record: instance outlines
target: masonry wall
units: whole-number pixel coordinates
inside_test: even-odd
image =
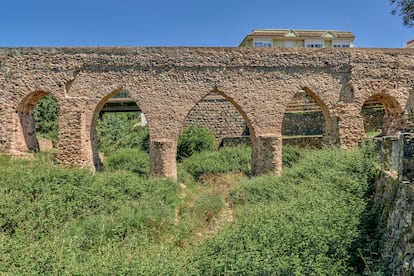
[[[220,144],[223,138],[238,137],[249,134],[247,125],[238,110],[234,107],[232,103],[227,100],[223,97],[215,93],[209,93],[203,100],[196,104],[187,117],[184,124],[185,128],[191,125],[199,125],[207,128],[215,134],[219,144]]]
[[[314,100],[320,108],[325,120],[324,138],[326,142],[348,148],[356,146],[364,135],[364,131],[361,109],[368,98],[378,100],[386,107],[387,117],[385,124],[388,133],[395,133],[403,127],[412,108],[412,103],[409,99],[414,79],[414,51],[410,49],[299,49],[197,48],[138,47],[85,48],[18,48],[0,49],[0,150],[15,154],[31,151],[30,140],[31,130],[30,124],[23,124],[19,111],[29,112],[36,101],[36,95],[53,94],[59,103],[60,109],[59,125],[58,160],[64,164],[88,166],[95,168],[99,163],[94,132],[97,115],[107,99],[122,90],[126,90],[147,117],[151,142],[151,168],[153,176],[166,176],[175,177],[175,145],[188,115],[200,101],[212,92],[216,93],[228,99],[243,118],[249,129],[252,140],[253,153],[252,170],[255,175],[270,172],[281,173],[282,124],[285,112],[298,91],[302,90]]]
[[[185,121],[184,128],[193,125],[199,125],[207,128],[215,134],[219,144],[225,138],[234,138],[249,135],[249,131],[246,123],[238,110],[234,107],[232,103],[216,93],[210,93],[194,107],[188,115]],[[288,106],[284,114],[281,131],[284,136],[318,136],[324,134],[325,124],[325,119],[323,114],[318,105],[303,92],[297,93]],[[384,125],[385,111],[383,107],[366,107],[361,110],[361,114],[364,124],[364,130],[369,132],[381,130]],[[304,139],[297,137],[303,141],[294,142],[289,140],[289,144],[314,144],[319,147],[321,143],[320,139],[313,140],[312,138]]]
[[[413,133],[405,132],[397,136],[377,138],[377,143],[379,147],[381,171],[376,178],[375,187],[375,204],[379,210],[378,225],[381,235],[380,244],[379,260],[382,264],[387,266],[392,275],[412,275],[414,272],[414,223],[413,219],[414,211],[414,189],[413,158],[414,138]]]
[[[378,108],[380,109],[374,108],[366,108],[361,111],[361,114],[363,118],[364,122],[364,127],[365,131],[369,132],[370,131],[377,131],[382,129],[384,125],[384,118],[386,117],[386,113],[384,109]]]

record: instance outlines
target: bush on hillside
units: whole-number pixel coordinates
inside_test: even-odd
[[[283,167],[290,167],[297,163],[303,156],[306,149],[298,147],[286,146],[284,146],[283,149],[282,157],[282,161]]]
[[[0,194],[2,199],[0,203],[0,226],[2,237],[0,244],[0,274],[13,275],[50,275],[57,274],[98,275],[120,274],[147,275],[162,271],[160,257],[160,253],[164,259],[168,251],[156,247],[167,233],[174,233],[176,228],[175,213],[179,201],[178,184],[171,180],[152,180],[140,177],[133,173],[123,171],[92,174],[89,170],[67,169],[52,164],[29,160],[16,160],[0,155]]]
[[[139,175],[145,176],[149,174],[149,155],[139,149],[120,149],[115,152],[106,158],[104,165],[104,169],[111,171],[124,170],[133,172]]]
[[[235,171],[239,171],[245,173],[246,175],[250,174],[251,166],[251,148],[244,146],[239,146],[237,147],[225,147],[215,151],[204,151],[194,154],[190,157],[182,160],[182,167],[186,170],[196,179],[200,179],[203,174],[214,174]]]
[[[200,179],[201,176],[205,174],[214,174],[234,171],[238,171],[243,173],[249,175],[251,171],[251,157],[252,151],[250,147],[246,146],[235,146],[233,147],[227,146],[214,151],[205,151],[193,154],[191,157],[183,159],[180,165],[196,179]],[[292,147],[283,147],[283,153],[282,160],[283,166],[290,167],[297,163],[303,156],[303,149]]]
[[[204,233],[198,228],[200,219],[213,221],[225,204],[226,197],[214,190],[206,194],[208,183],[181,185],[171,180],[151,180],[127,171],[104,172],[93,174],[89,170],[68,169],[57,166],[43,156],[37,160],[16,160],[0,155],[0,227],[2,231],[0,274],[15,275],[54,274],[97,275],[123,274],[128,275],[319,275],[366,275],[356,266],[361,253],[369,252],[370,240],[360,238],[367,230],[363,225],[371,222],[366,218],[367,202],[372,195],[368,182],[374,167],[367,151],[343,151],[335,148],[319,151],[304,151],[295,165],[285,169],[281,177],[270,175],[246,179],[236,185],[230,193],[233,218],[232,222],[212,233]],[[242,156],[250,156],[250,150],[242,149]],[[184,162],[178,165],[183,172]],[[196,154],[189,158],[197,161]],[[368,264],[372,261],[363,255]],[[233,148],[225,150],[239,151]]]
[[[231,193],[232,204],[236,207],[237,216],[233,223],[213,238],[190,253],[192,260],[186,264],[186,273],[198,275],[210,274],[215,275],[227,274],[262,275],[349,275],[355,272],[355,268],[350,266],[350,260],[359,252],[351,252],[350,248],[361,234],[359,227],[364,214],[370,174],[373,170],[373,162],[365,157],[362,151],[344,151],[334,149],[308,152],[299,163],[284,171],[284,175],[280,177],[268,175],[243,181]]]
[[[193,125],[188,127],[184,129],[180,136],[178,141],[177,156],[178,160],[189,157],[196,153],[208,150],[213,150],[217,149],[217,143],[216,139],[214,135],[211,131],[206,128],[197,125]]]

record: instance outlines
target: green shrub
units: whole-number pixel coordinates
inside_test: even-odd
[[[212,174],[223,173],[233,171],[240,171],[249,176],[251,169],[251,148],[248,146],[239,145],[241,146],[228,146],[220,148],[215,151],[205,151],[194,154],[188,158],[184,158],[180,164],[182,168],[190,173],[194,178],[199,180],[202,175],[207,174]],[[295,147],[283,147],[283,151],[282,160],[284,168],[290,167],[297,163],[303,156],[305,151],[303,149]]]
[[[222,194],[218,193],[214,193],[210,194],[203,194],[199,196],[195,199],[195,205],[194,207],[197,214],[202,217],[204,221],[209,222],[215,217],[224,206],[225,204],[224,196]]]
[[[148,126],[146,126],[132,125],[128,130],[121,139],[118,140],[116,144],[115,143],[116,148],[137,148],[147,153],[149,153],[149,133]]]
[[[239,171],[249,175],[251,168],[251,148],[244,146],[240,146],[236,147],[225,147],[215,151],[205,151],[193,154],[192,156],[183,160],[182,163],[183,168],[189,172],[195,179],[199,179],[203,174],[220,173],[235,171]]]
[[[290,167],[296,163],[302,158],[304,151],[307,151],[307,149],[301,148],[300,147],[284,146],[283,149],[282,157],[282,161],[283,167]]]
[[[194,154],[203,151],[209,150],[213,150],[217,149],[217,143],[216,139],[214,135],[211,131],[206,128],[196,125],[186,127],[179,137],[177,152],[177,159],[180,160],[184,158],[189,157]]]
[[[224,206],[224,196],[215,189],[208,190],[210,183],[195,184],[185,170],[195,163],[206,162],[210,166],[192,171],[194,175],[202,175],[203,171],[220,172],[220,165],[246,172],[249,165],[251,152],[249,148],[223,148],[216,152],[197,153],[178,165],[185,187],[171,180],[150,180],[129,171],[106,171],[93,174],[89,170],[68,169],[57,166],[43,155],[33,160],[16,160],[0,155],[0,227],[1,231],[0,254],[0,274],[12,275],[63,274],[86,275],[222,275],[226,274],[249,275],[353,275],[361,272],[356,256],[369,250],[376,237],[367,231],[373,230],[368,224],[376,221],[367,204],[372,195],[370,177],[373,170],[372,157],[367,150],[347,151],[328,149],[320,151],[306,151],[287,159],[298,161],[285,170],[282,176],[267,175],[244,180],[235,186],[229,195],[234,216],[232,223],[205,237],[200,230],[202,222],[214,219]],[[370,239],[360,238],[365,234],[370,234]]]
[[[108,157],[107,158],[104,163],[104,168],[111,171],[120,170],[124,170],[131,171],[140,175],[149,175],[149,155],[139,149],[119,149]]]
[[[357,240],[360,233],[359,227],[366,205],[366,193],[373,164],[370,159],[366,159],[362,151],[342,151],[334,148],[321,151],[308,151],[296,165],[286,169],[283,176],[268,175],[243,181],[231,193],[232,204],[236,207],[237,216],[233,223],[213,238],[190,253],[193,257],[186,267],[186,273],[200,275],[208,274],[213,275],[230,274],[257,275],[350,275],[355,269],[348,264],[353,255],[359,253],[350,251],[351,245]]]
[[[36,131],[39,135],[44,137],[53,141],[57,141],[58,137],[58,128],[59,110],[59,106],[57,101],[51,94],[44,97],[39,101],[34,110],[34,119],[35,123]]]
[[[94,174],[87,170],[67,169],[48,163],[44,164],[37,160],[13,160],[0,154],[0,225],[1,233],[0,252],[0,274],[13,275],[38,275],[65,274],[88,275],[125,273],[126,274],[156,274],[161,271],[175,271],[174,265],[168,265],[172,260],[182,258],[176,254],[169,255],[170,249],[157,245],[169,239],[176,228],[175,211],[179,202],[178,184],[170,180],[151,180],[140,177],[134,173],[123,171],[98,173]]]
[[[96,129],[97,129],[98,142],[100,151],[101,151],[108,155],[119,149],[126,148],[137,148],[149,153],[149,134],[148,127],[139,125],[140,120],[139,113],[135,112],[119,112],[117,113],[107,113],[103,114],[102,118],[98,120]]]

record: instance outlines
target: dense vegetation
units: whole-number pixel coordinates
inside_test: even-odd
[[[59,106],[57,100],[50,94],[41,99],[34,110],[33,114],[37,133],[44,137],[53,141],[57,141],[58,137],[58,124]]]
[[[149,136],[148,127],[140,126],[140,117],[138,112],[124,112],[122,113],[104,113],[98,121],[97,124],[97,132],[100,151],[108,155],[109,155],[119,149],[138,149],[148,153],[149,149]]]
[[[199,152],[180,163],[180,181],[164,180],[151,180],[132,171],[115,169],[95,174],[79,169],[66,169],[53,164],[46,154],[36,156],[35,160],[13,160],[5,156],[0,156],[0,225],[1,229],[0,258],[0,272],[14,274],[165,274],[264,274],[273,273],[283,275],[348,275],[353,272],[361,274],[366,267],[363,261],[372,257],[367,254],[363,260],[359,252],[372,252],[369,233],[372,229],[362,227],[368,201],[369,179],[373,171],[372,162],[362,150],[346,151],[335,149],[312,151],[285,150],[287,166],[282,177],[270,175],[250,179],[245,175],[249,161],[249,150],[245,148],[227,148],[216,152]],[[199,167],[201,161],[205,174],[191,167]]]
[[[361,275],[386,274],[386,264],[378,263],[378,211],[372,200],[374,165],[370,147],[365,146],[355,151],[344,151],[339,149],[309,150],[285,147],[283,151],[284,176],[267,175],[259,177],[250,177],[251,148],[245,146],[217,148],[211,133],[199,127],[187,128],[181,135],[177,151],[179,177],[177,181],[165,179],[153,180],[148,178],[149,167],[148,148],[149,135],[147,127],[140,126],[138,113],[103,114],[97,125],[101,153],[105,154],[104,163],[105,171],[94,174],[86,170],[63,168],[54,164],[48,153],[40,153],[30,160],[13,160],[0,154],[0,225],[1,229],[0,258],[0,273],[16,275],[49,274],[66,274],[89,275],[103,274],[162,275],[225,275],[230,274],[253,275]]]

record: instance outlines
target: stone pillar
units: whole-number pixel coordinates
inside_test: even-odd
[[[90,130],[85,125],[86,116],[81,105],[77,105],[74,101],[71,105],[68,101],[64,103],[66,104],[60,107],[59,128],[59,137],[58,146],[59,152],[57,158],[60,163],[71,165],[77,165],[89,167],[95,169],[91,146],[90,145]]]
[[[282,171],[282,135],[277,135],[270,134],[268,135],[260,135],[254,138],[252,148],[253,146],[252,163],[252,175],[260,175],[268,173],[274,173],[280,175]]]
[[[338,107],[337,111],[338,117],[338,126],[339,142],[341,147],[347,149],[354,148],[358,146],[358,142],[363,139],[365,135],[364,124],[363,119],[360,113],[360,110],[351,105],[346,104]]]
[[[36,135],[36,131],[34,118],[33,109],[28,111],[21,111],[18,113],[19,117],[17,126],[19,130],[17,134],[16,141],[16,148],[21,152],[37,152],[40,150],[38,141]]]
[[[169,177],[175,179],[177,178],[176,151],[177,151],[177,142],[173,140],[169,139],[155,139],[150,141],[150,159],[151,177]]]
[[[11,153],[12,151],[12,147],[11,143],[14,139],[13,138],[13,133],[15,132],[15,128],[13,122],[14,122],[13,117],[14,114],[17,114],[13,111],[7,110],[0,106],[0,151],[3,152]]]

